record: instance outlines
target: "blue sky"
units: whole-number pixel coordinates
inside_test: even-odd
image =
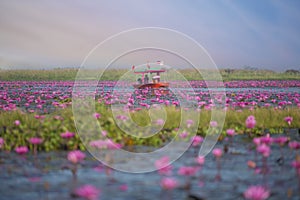
[[[0,68],[43,68],[79,66],[89,51],[97,44],[113,34],[132,28],[153,26],[173,29],[184,33],[192,37],[207,50],[217,65],[221,67],[230,67],[237,68],[246,66],[283,71],[290,68],[300,69],[300,1],[294,0],[282,1],[278,0],[218,1],[207,1],[193,0],[187,1],[171,0],[161,1],[157,0],[145,1],[130,0],[126,1],[85,1],[73,0],[63,1],[59,0],[47,1],[27,1],[5,0],[0,2]]]

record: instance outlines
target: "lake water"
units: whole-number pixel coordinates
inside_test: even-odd
[[[71,196],[73,189],[85,184],[91,184],[101,189],[100,199],[104,200],[117,199],[123,200],[130,199],[142,199],[146,200],[161,199],[167,200],[172,199],[187,199],[187,195],[193,195],[201,199],[223,199],[221,200],[243,199],[243,192],[251,185],[264,184],[271,190],[271,195],[270,199],[299,199],[300,195],[298,188],[298,182],[295,175],[295,171],[291,166],[291,162],[295,157],[295,152],[293,152],[285,145],[282,149],[284,157],[284,162],[278,161],[280,157],[280,149],[275,145],[272,146],[272,152],[267,162],[269,171],[267,174],[256,174],[254,169],[248,168],[247,163],[248,160],[256,161],[257,169],[262,167],[261,155],[256,155],[253,146],[248,137],[244,135],[235,137],[232,143],[225,141],[219,142],[216,147],[224,149],[225,145],[229,145],[228,150],[221,159],[221,179],[216,179],[216,161],[210,153],[207,157],[203,167],[198,174],[190,179],[177,175],[177,170],[182,166],[196,166],[194,160],[199,149],[197,148],[191,148],[179,159],[173,163],[173,177],[177,179],[180,186],[173,191],[163,191],[159,185],[161,177],[155,172],[140,174],[132,174],[115,171],[112,171],[110,176],[105,175],[105,167],[89,155],[79,168],[77,179],[73,178],[71,171],[66,169],[68,162],[66,159],[67,152],[39,153],[36,158],[32,155],[20,156],[13,153],[0,152],[0,170],[1,168],[0,179],[1,185],[0,189],[1,199],[19,200],[36,199],[75,199]],[[300,140],[298,130],[290,130],[288,134],[293,140]],[[191,182],[191,188],[189,192],[185,189],[187,180]],[[142,164],[138,162],[134,164],[138,166]],[[123,191],[125,185],[127,186],[127,190]],[[174,148],[174,152],[178,151]]]

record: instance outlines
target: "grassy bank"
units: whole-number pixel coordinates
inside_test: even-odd
[[[11,151],[16,147],[23,145],[27,146],[32,149],[34,147],[28,142],[31,137],[38,137],[43,139],[43,143],[38,145],[38,149],[48,151],[66,149],[85,149],[80,139],[77,135],[69,139],[62,138],[60,133],[68,132],[76,132],[71,108],[59,110],[54,113],[40,117],[33,113],[24,113],[20,111],[4,112],[0,112],[0,135],[5,141],[3,149]],[[291,108],[283,110],[275,110],[271,108],[258,108],[252,111],[248,110],[238,111],[228,110],[222,134],[225,135],[226,129],[233,128],[238,134],[250,133],[257,134],[261,134],[267,131],[271,133],[279,133],[284,131],[284,128],[300,128],[300,110],[297,108]],[[104,106],[98,106],[97,110],[101,115],[99,122],[104,130],[108,132],[108,137],[125,146],[136,145],[144,145],[159,146],[173,138],[177,134],[176,129],[179,125],[180,117],[180,112],[173,107],[167,107],[167,120],[163,128],[160,133],[152,137],[145,139],[139,139],[123,133],[114,123],[110,109]],[[202,110],[200,116],[200,121],[197,134],[205,136],[210,120],[211,112],[206,110]],[[146,110],[141,110],[131,114],[133,119],[137,124],[146,125],[149,121],[149,117]],[[254,115],[257,122],[255,129],[250,130],[245,127],[245,120],[250,115]],[[291,116],[294,120],[290,126],[283,120],[287,116]],[[15,121],[19,120],[20,124],[16,126]]]
[[[75,80],[78,69],[68,68],[60,68],[62,69],[44,70],[0,70],[0,80],[5,81],[29,81],[36,80],[34,81],[51,80],[71,81]],[[235,70],[221,69],[220,72],[222,76],[224,81],[237,80],[300,80],[300,73],[280,72],[276,72],[268,70]],[[110,69],[103,74],[102,80],[117,80],[128,70],[122,69]],[[179,70],[179,72],[183,74],[187,80],[202,80],[201,76],[193,70]]]

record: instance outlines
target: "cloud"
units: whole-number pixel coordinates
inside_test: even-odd
[[[252,65],[258,67],[277,69],[282,69],[287,66],[297,68],[299,65],[300,41],[298,37],[300,30],[298,25],[300,21],[300,14],[296,8],[299,3],[292,1],[283,2],[277,1],[240,2],[224,1],[217,2],[197,1],[191,1],[187,3],[180,1],[164,1],[152,0],[151,2],[139,1],[54,1],[41,2],[31,1],[0,1],[0,67],[20,66],[41,68],[63,66],[79,66],[87,53],[97,44],[113,34],[127,29],[146,26],[159,26],[174,29],[190,35],[206,48],[218,65],[223,66],[235,66]]]

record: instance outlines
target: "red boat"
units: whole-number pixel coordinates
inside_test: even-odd
[[[134,70],[134,72],[135,74],[139,74],[142,76],[137,79],[137,83],[133,85],[135,87],[133,88],[142,89],[146,88],[161,89],[170,87],[168,82],[162,82],[161,80],[160,73],[162,73],[166,72],[166,69],[162,68],[154,68],[149,66],[151,65],[147,64],[147,69],[138,69]],[[134,69],[134,67],[132,68]]]

